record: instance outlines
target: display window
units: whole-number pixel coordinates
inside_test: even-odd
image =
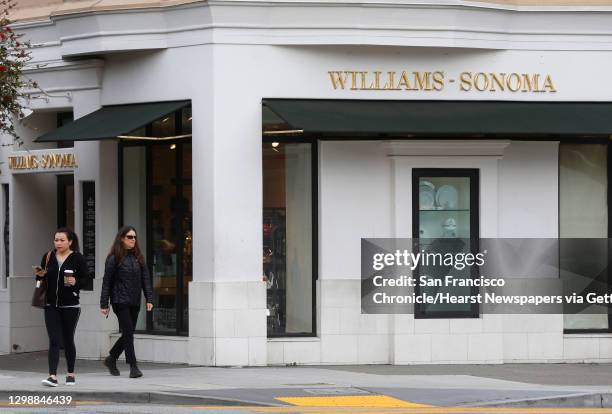
[[[314,246],[316,221],[316,168],[315,143],[270,141],[263,143],[263,215],[262,220],[263,248],[262,257],[263,267],[262,271],[267,290],[267,328],[268,336],[306,336],[315,334],[315,260],[316,250]]]
[[[188,304],[188,285],[193,276],[192,267],[193,252],[192,247],[192,150],[191,137],[166,141],[144,140],[124,142],[120,146],[120,224],[133,226],[137,229],[141,250],[145,252],[152,282],[155,306],[152,312],[140,312],[136,330],[149,333],[172,335],[187,335],[189,323]],[[183,136],[191,133],[191,108],[184,109],[160,119],[135,132],[133,135],[147,137]]]
[[[474,253],[478,252],[479,224],[479,169],[412,169],[413,224],[413,247],[417,252],[432,253],[443,256],[447,254]],[[480,316],[477,304],[465,303],[444,303],[442,304],[415,304],[415,318],[467,318]],[[434,263],[417,267],[415,278],[442,279],[451,274],[454,278],[478,278],[477,267],[467,267],[458,270],[450,266],[441,266]],[[424,293],[434,296],[438,293],[451,293],[457,296],[474,294],[477,288],[468,286],[441,286],[433,281],[429,285],[415,287],[417,295]]]

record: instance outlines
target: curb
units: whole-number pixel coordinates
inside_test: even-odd
[[[4,390],[0,391],[0,401],[7,401],[9,396],[22,395],[70,395],[77,401],[95,401],[121,403],[144,404],[193,405],[222,406],[246,406],[269,407],[278,405],[266,404],[259,402],[204,396],[167,392],[119,392],[97,391],[65,391],[67,390],[57,391],[52,389],[43,391],[21,390]]]
[[[539,408],[612,408],[612,394],[608,393],[576,393],[564,395],[548,397],[541,397],[525,399],[509,400],[502,400],[483,403],[470,404],[465,406],[476,407],[498,407],[502,408],[506,407]]]

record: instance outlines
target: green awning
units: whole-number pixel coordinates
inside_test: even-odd
[[[523,102],[489,101],[414,101],[346,100],[264,99],[262,103],[284,120],[292,129],[302,130],[306,133],[334,136],[395,135],[464,135],[468,136],[491,135],[523,136],[530,135],[612,135],[612,102]]]
[[[105,106],[98,110],[41,136],[34,141],[39,142],[74,141],[103,140],[115,138],[119,136],[126,135],[145,126],[150,123],[189,105],[190,101],[175,101]]]

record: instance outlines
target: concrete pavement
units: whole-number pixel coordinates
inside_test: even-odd
[[[74,388],[64,385],[65,360],[61,359],[59,372],[60,386],[56,388],[43,387],[39,382],[47,376],[46,352],[0,356],[0,401],[6,402],[9,396],[25,392],[36,393],[48,392],[69,393],[81,400],[101,400],[131,403],[156,402],[170,404],[180,404],[283,407],[323,402],[327,404],[371,404],[367,401],[385,401],[392,406],[405,407],[426,405],[451,407],[512,405],[519,406],[612,407],[612,364],[541,364],[392,366],[388,365],[268,367],[246,368],[194,367],[183,365],[143,363],[139,365],[145,376],[138,379],[129,379],[127,365],[120,363],[121,377],[110,376],[100,361],[77,360],[77,384]]]

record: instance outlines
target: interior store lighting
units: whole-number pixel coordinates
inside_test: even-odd
[[[186,134],[184,135],[171,136],[163,137],[155,137],[137,136],[123,135],[117,136],[118,139],[127,140],[131,140],[154,141],[168,141],[188,138],[192,138],[192,134]]]
[[[288,130],[270,131],[265,131],[264,130],[263,135],[275,135],[294,134],[300,134],[304,132],[304,130],[300,129],[296,129],[292,130]]]

